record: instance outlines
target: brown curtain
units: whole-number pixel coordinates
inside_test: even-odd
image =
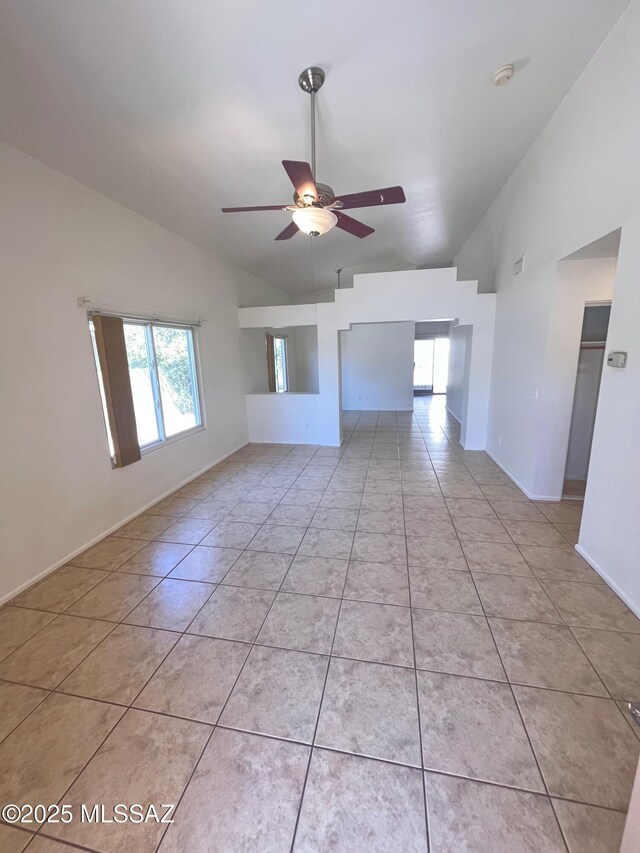
[[[123,321],[120,317],[104,316],[93,316],[96,344],[102,376],[107,409],[115,456],[115,467],[124,467],[140,459],[141,455],[138,441],[128,362],[124,334]]]
[[[270,392],[276,392],[276,374],[275,363],[274,340],[274,336],[268,333],[266,336],[267,364],[268,372],[268,384]]]

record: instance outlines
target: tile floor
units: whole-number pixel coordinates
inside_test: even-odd
[[[434,853],[613,853],[617,850],[640,746],[640,734],[626,714],[624,700],[640,697],[640,623],[572,548],[580,521],[580,502],[531,503],[484,453],[462,451],[442,398],[416,400],[415,413],[345,413],[346,442],[341,449],[250,445],[167,498],[0,609],[0,802],[81,804],[105,803],[178,804],[174,824],[24,824],[18,829],[0,823],[0,849],[44,853],[76,849],[144,853],[154,851],[427,851]]]

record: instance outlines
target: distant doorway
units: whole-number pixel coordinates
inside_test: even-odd
[[[611,306],[610,302],[585,306],[575,388],[563,492],[563,498],[583,499],[585,494],[602,371],[604,363],[605,349]]]
[[[449,350],[449,339],[445,337],[420,338],[414,341],[414,362],[413,385],[414,396],[422,396],[430,394],[445,394],[447,385]]]

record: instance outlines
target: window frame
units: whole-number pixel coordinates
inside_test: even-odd
[[[154,404],[154,409],[159,439],[143,445],[139,443],[140,455],[144,456],[161,448],[203,431],[207,428],[203,399],[198,339],[196,332],[197,326],[192,324],[152,319],[142,317],[122,315],[113,315],[121,318],[124,326],[135,325],[143,327],[149,363],[148,367]],[[191,334],[187,338],[189,359],[191,367],[191,380],[193,389],[194,411],[197,422],[194,426],[170,436],[166,436],[165,420],[153,332],[154,327],[188,330]],[[110,437],[110,425],[104,405],[104,394],[100,390],[108,442]],[[94,316],[99,315],[103,312],[90,312],[88,316],[90,327]],[[96,359],[99,387],[102,380],[100,369]],[[109,453],[114,466],[114,460],[110,444]],[[96,352],[92,334],[92,346],[95,358]]]

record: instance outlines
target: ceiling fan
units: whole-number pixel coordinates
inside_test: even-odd
[[[402,203],[406,200],[402,187],[398,186],[346,195],[336,196],[332,188],[315,180],[316,166],[315,119],[315,96],[325,81],[325,73],[320,67],[309,67],[301,73],[298,80],[301,89],[311,95],[311,164],[300,161],[283,160],[282,164],[295,189],[294,205],[278,205],[226,208],[221,208],[224,213],[282,210],[292,211],[292,222],[274,239],[279,240],[291,239],[299,230],[312,237],[317,237],[327,232],[335,226],[359,238],[363,238],[373,233],[374,229],[342,212],[342,210]]]

